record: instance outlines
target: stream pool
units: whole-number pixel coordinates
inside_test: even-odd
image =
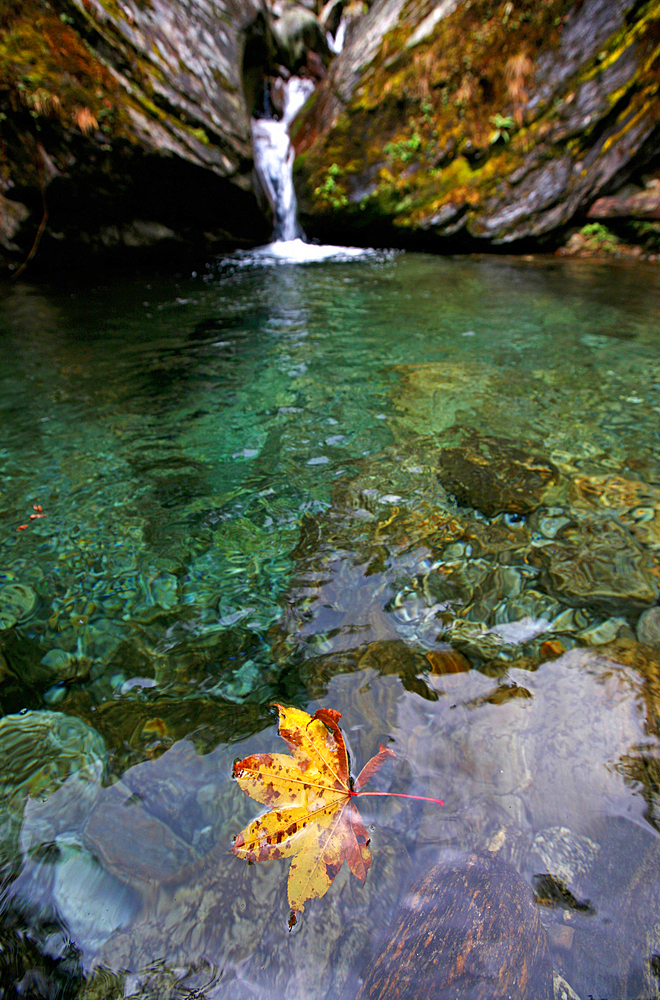
[[[660,996],[660,877],[658,728],[660,715],[660,273],[654,265],[533,258],[444,258],[421,254],[366,251],[326,256],[291,261],[285,253],[237,254],[185,275],[58,276],[57,283],[20,281],[0,289],[0,997],[353,1000],[413,883],[442,857],[475,850],[516,870],[534,892],[554,969],[582,999],[637,1000]],[[443,798],[445,806],[400,798],[365,798],[359,809],[371,836],[372,866],[364,887],[343,867],[329,890],[288,931],[287,859],[251,866],[230,854],[232,839],[260,810],[231,779],[232,761],[249,753],[285,749],[277,734],[275,703],[339,710],[355,774],[383,743],[397,753],[369,783],[376,790]],[[493,907],[509,905],[493,879]]]

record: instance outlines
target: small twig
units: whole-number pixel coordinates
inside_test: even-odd
[[[43,158],[41,154],[41,144],[37,142],[39,184],[42,198],[43,214],[32,246],[27,256],[17,271],[13,273],[12,279],[16,279],[20,275],[37,252],[39,244],[47,223],[49,215],[45,198],[44,171],[44,167]]]

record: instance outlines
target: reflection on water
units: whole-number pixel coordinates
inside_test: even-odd
[[[490,852],[534,890],[553,966],[582,997],[658,997],[660,864],[657,835],[660,527],[658,277],[647,268],[536,260],[458,260],[374,253],[297,265],[282,257],[237,255],[189,277],[5,290],[0,319],[0,672],[0,726],[3,985],[35,996],[353,998],[376,953],[387,952],[391,923],[411,884],[448,852]],[[373,781],[377,789],[443,797],[446,808],[400,799],[364,799],[360,810],[373,835],[373,865],[364,889],[342,870],[326,897],[308,906],[299,927],[287,932],[286,861],[248,867],[229,853],[230,840],[255,812],[230,777],[232,759],[276,746],[272,701],[339,709],[356,772],[383,742],[398,755]],[[507,891],[493,883],[493,905],[507,907]]]

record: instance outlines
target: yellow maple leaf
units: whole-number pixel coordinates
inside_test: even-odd
[[[238,857],[254,862],[293,856],[288,879],[288,898],[292,911],[290,926],[294,925],[296,912],[302,912],[308,899],[324,896],[346,859],[352,873],[364,883],[371,861],[368,835],[353,800],[369,778],[393,752],[384,747],[367,763],[354,783],[350,777],[347,751],[338,724],[341,714],[333,709],[319,709],[313,717],[301,710],[277,705],[279,713],[279,733],[291,749],[292,755],[272,753],[255,754],[234,762],[233,773],[243,791],[271,810],[253,820],[235,839],[232,850]]]

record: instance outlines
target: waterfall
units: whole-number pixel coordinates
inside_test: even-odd
[[[334,38],[331,33],[327,31],[326,36],[329,48],[335,54],[339,54],[342,50],[344,45],[347,25],[347,22],[344,16],[342,15]]]
[[[294,151],[289,138],[288,129],[293,119],[314,89],[313,81],[293,76],[287,81],[285,88],[283,112],[281,120],[270,118],[251,119],[255,168],[264,192],[273,210],[275,220],[273,241],[292,241],[302,237],[303,233],[297,218],[297,206],[292,177]]]

